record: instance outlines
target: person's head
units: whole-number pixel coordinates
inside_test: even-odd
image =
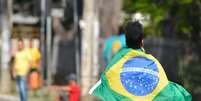
[[[68,83],[69,84],[77,83],[76,82],[76,75],[75,74],[71,74],[67,77]]]
[[[125,28],[126,39],[126,43],[127,47],[131,48],[136,49],[143,47],[143,28],[141,24],[137,21],[135,22],[128,22],[128,23]]]
[[[18,48],[19,50],[23,50],[24,48],[24,43],[22,39],[19,39],[18,42]]]

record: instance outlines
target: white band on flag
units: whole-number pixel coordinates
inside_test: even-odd
[[[89,91],[90,96],[93,92],[101,83],[101,81],[102,83],[101,78]]]
[[[159,77],[159,73],[153,70],[145,68],[133,67],[128,67],[130,68],[126,67],[128,68],[123,68],[123,71],[122,69],[121,73],[128,72],[139,72],[151,74],[155,76]]]

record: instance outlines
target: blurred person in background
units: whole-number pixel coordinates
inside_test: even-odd
[[[74,74],[70,74],[68,77],[68,86],[67,84],[66,88],[63,89],[66,89],[69,93],[69,101],[79,101],[80,99],[81,91],[79,85],[77,84],[76,75]]]
[[[24,45],[24,43],[22,39],[19,39],[18,44],[18,51],[15,56],[14,62],[13,73],[14,77],[16,78],[17,86],[20,96],[20,101],[27,101],[28,97],[27,81],[27,75],[28,75],[31,63],[31,58],[29,57],[31,57],[29,53],[25,50]]]
[[[103,51],[103,55],[104,65],[105,63],[104,67],[107,65],[112,58],[114,54],[115,54],[120,50],[125,47],[126,47],[125,36],[124,30],[123,26],[120,26],[119,29],[119,33],[118,31],[117,35],[112,35],[105,40],[104,45]]]
[[[53,89],[57,89],[55,90],[59,91],[59,96],[57,97],[57,101],[80,101],[81,91],[79,85],[77,84],[76,75],[74,74],[70,74],[67,78],[68,84],[64,86],[54,86]]]
[[[41,80],[40,67],[41,53],[37,47],[33,47],[33,41],[35,40],[31,39],[29,44],[29,48],[25,50],[30,54],[32,62],[30,67],[29,76],[28,81],[29,79],[29,89],[33,91],[35,97],[36,95],[37,97],[37,91],[40,89],[41,85]]]

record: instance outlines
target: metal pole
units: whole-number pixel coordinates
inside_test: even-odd
[[[47,61],[48,75],[48,85],[51,85],[52,81],[51,74],[52,76],[52,68],[51,64],[52,60],[52,55],[50,54],[52,54],[51,50],[51,46],[52,32],[52,28],[51,30],[52,26],[52,20],[50,16],[48,16],[47,19],[47,25],[46,23],[47,27],[46,25],[47,29],[46,27],[47,31],[47,37],[46,41],[47,45]]]
[[[43,83],[45,84],[46,76],[46,57],[45,42],[45,24],[46,10],[46,0],[41,0],[41,27],[40,32],[41,30],[40,37],[41,48],[42,56],[42,70],[41,68],[43,75],[42,74],[44,81]]]
[[[78,19],[78,14],[77,10],[78,12],[77,7],[77,0],[73,0],[74,2],[73,1],[74,15],[74,27],[75,41],[75,48],[76,52],[75,56],[77,57],[75,57],[76,61],[75,59],[76,63],[76,69],[77,81],[80,85],[80,76],[81,78],[80,71],[80,59],[79,48],[80,50],[79,46],[79,42],[78,27],[78,22],[79,24]]]

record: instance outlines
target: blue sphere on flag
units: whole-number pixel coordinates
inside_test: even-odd
[[[131,59],[125,62],[121,71],[120,76],[121,82],[124,88],[130,93],[137,96],[146,96],[146,95],[151,93],[155,89],[159,82],[159,74],[157,66],[155,62],[147,58],[138,56],[138,57],[131,58]]]

